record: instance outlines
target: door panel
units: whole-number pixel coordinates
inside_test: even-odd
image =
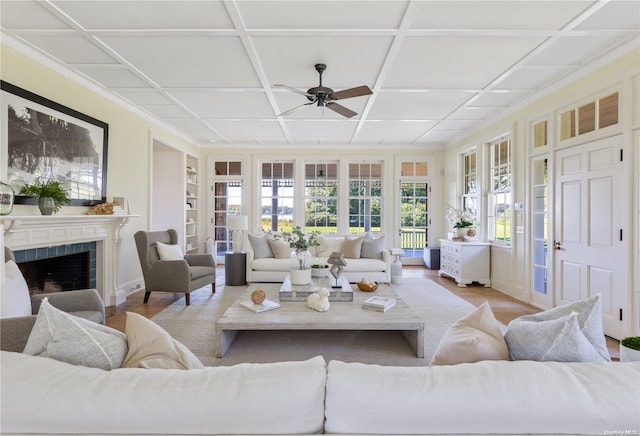
[[[627,198],[629,187],[624,184],[624,166],[619,157],[622,141],[621,135],[559,151],[556,155],[556,187],[558,194],[556,198],[556,241],[554,253],[556,304],[564,304],[602,294],[603,324],[606,334],[615,338],[623,336],[630,326],[629,319],[620,320],[620,310],[630,313],[627,309],[630,278],[630,268],[627,256],[629,241],[620,239],[620,235],[628,207],[620,198]]]

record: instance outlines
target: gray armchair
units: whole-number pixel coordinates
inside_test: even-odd
[[[209,254],[188,254],[184,256],[184,260],[161,260],[157,248],[157,242],[174,245],[178,243],[177,233],[173,228],[165,231],[155,231],[151,232],[139,231],[134,235],[145,284],[145,291],[144,303],[147,303],[151,292],[155,291],[185,293],[186,306],[190,305],[190,292],[211,284],[213,293],[215,293],[215,259]]]
[[[31,296],[32,315],[19,317],[0,319],[0,350],[22,352],[25,346],[37,316],[42,300],[47,296],[51,305],[63,311],[101,324],[105,324],[105,306],[98,292],[94,289],[78,290],[37,294]],[[4,247],[5,255],[5,261],[15,260],[13,253],[8,247]]]

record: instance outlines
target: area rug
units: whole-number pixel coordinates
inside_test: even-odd
[[[399,332],[373,331],[254,331],[240,332],[224,357],[216,358],[214,344],[215,321],[246,291],[247,286],[232,286],[218,285],[214,295],[208,287],[191,293],[191,305],[186,307],[184,297],[151,318],[155,322],[190,349],[206,366],[224,366],[247,362],[264,363],[287,360],[302,360],[321,355],[327,360],[337,360],[385,365],[416,366],[428,365],[441,338],[450,325],[473,309],[473,305],[450,292],[443,287],[428,279],[420,278],[404,278],[402,284],[391,284],[392,289],[410,306],[414,307],[425,321],[425,358],[418,358]],[[274,284],[259,284],[263,287],[280,285]]]

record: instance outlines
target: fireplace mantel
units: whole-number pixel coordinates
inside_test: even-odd
[[[97,277],[96,286],[106,304],[111,305],[117,304],[117,286],[119,249],[121,241],[121,230],[129,221],[138,215],[50,215],[16,216],[0,216],[0,231],[3,237],[3,244],[14,250],[20,250],[84,242],[97,242]],[[4,255],[3,251],[0,256]]]

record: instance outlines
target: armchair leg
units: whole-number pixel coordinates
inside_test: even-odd
[[[148,301],[151,293],[150,291],[146,291],[145,294],[144,299],[143,301],[145,305]]]
[[[186,307],[187,306],[191,305],[190,304],[190,293],[186,293],[185,296]]]
[[[212,293],[215,293],[216,291],[215,282],[211,284],[212,289]]]

